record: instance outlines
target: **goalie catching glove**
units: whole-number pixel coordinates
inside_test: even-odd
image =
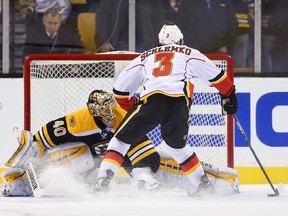
[[[234,88],[230,94],[230,95],[227,96],[220,94],[221,99],[222,113],[223,115],[227,115],[228,114],[232,115],[236,113],[238,108],[238,103],[236,94],[235,85]]]

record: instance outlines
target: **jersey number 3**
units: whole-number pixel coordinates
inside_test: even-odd
[[[173,67],[173,63],[172,61],[174,57],[174,53],[156,53],[155,56],[155,62],[159,62],[159,67],[154,68],[153,71],[153,76],[157,77],[162,76],[166,76],[170,75]]]

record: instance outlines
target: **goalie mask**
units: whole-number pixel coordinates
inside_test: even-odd
[[[114,123],[115,111],[116,104],[114,99],[112,95],[104,91],[100,90],[95,90],[90,93],[87,104],[88,109],[91,115],[95,117],[101,117],[102,121],[109,127],[113,127]]]
[[[158,35],[159,43],[160,45],[164,45],[173,44],[183,45],[184,41],[182,32],[181,31],[177,25],[164,25],[160,31]]]

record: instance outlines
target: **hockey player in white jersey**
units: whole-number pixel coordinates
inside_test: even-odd
[[[223,114],[234,114],[237,110],[238,105],[235,91],[235,87],[225,72],[219,68],[210,60],[204,55],[197,50],[183,45],[183,35],[180,30],[176,25],[164,25],[159,34],[159,42],[160,46],[151,49],[142,53],[136,58],[120,73],[115,82],[113,88],[114,95],[118,103],[124,109],[129,110],[109,144],[108,149],[101,164],[94,190],[97,192],[108,192],[110,182],[121,166],[125,155],[130,147],[136,145],[145,135],[159,124],[161,125],[161,134],[163,139],[169,147],[169,153],[178,163],[183,171],[194,187],[188,191],[188,195],[193,196],[199,196],[212,193],[214,192],[214,188],[209,181],[197,156],[194,152],[187,151],[186,143],[188,132],[188,125],[189,111],[193,94],[193,84],[192,79],[195,75],[208,85],[215,87],[220,92],[222,109]],[[140,100],[136,102],[135,93],[141,86],[145,90],[141,91]]]

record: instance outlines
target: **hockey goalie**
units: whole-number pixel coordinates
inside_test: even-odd
[[[59,170],[66,173],[70,179],[77,179],[85,187],[89,190],[89,185],[94,185],[96,178],[98,169],[104,154],[108,148],[107,144],[115,132],[121,121],[125,116],[126,112],[117,105],[112,95],[102,90],[95,90],[90,93],[86,107],[69,114],[65,116],[51,121],[46,124],[37,132],[33,135],[28,131],[22,131],[19,139],[19,147],[5,165],[7,166],[1,175],[3,182],[1,186],[1,192],[3,196],[45,196],[45,190],[56,176],[49,175],[51,170]],[[188,190],[192,187],[177,163],[165,153],[165,149],[156,149],[147,136],[139,145],[131,147],[127,153],[123,165],[124,171],[119,176],[129,180],[135,189],[141,191],[152,191],[161,190],[167,188],[181,188]],[[238,176],[236,170],[228,167],[216,167],[206,162],[202,162],[206,174],[217,191],[223,192],[231,194],[238,192]],[[189,151],[188,145],[186,150]]]

